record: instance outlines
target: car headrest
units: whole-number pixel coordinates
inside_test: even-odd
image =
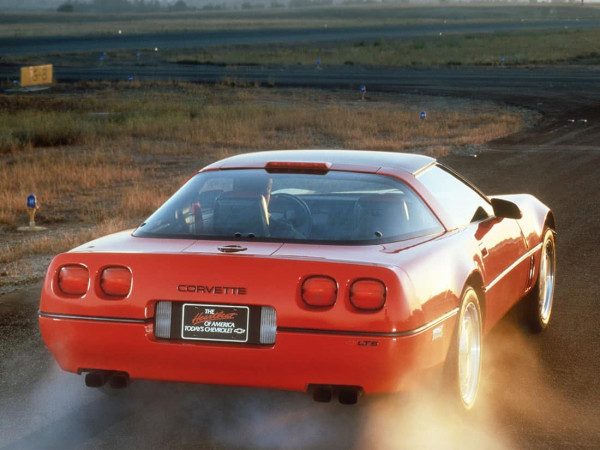
[[[355,227],[358,239],[372,239],[375,237],[388,237],[402,234],[404,228],[409,219],[408,211],[405,196],[400,193],[386,193],[384,194],[378,194],[366,195],[360,198],[357,202],[357,206],[356,216],[357,222]]]
[[[250,233],[257,237],[267,237],[269,220],[266,200],[264,196],[254,193],[231,191],[220,195],[215,202],[213,218],[213,233],[217,235],[227,236],[239,233],[243,236],[248,236]]]

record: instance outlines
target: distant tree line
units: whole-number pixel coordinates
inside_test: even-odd
[[[175,0],[171,3],[166,4],[162,4],[157,0],[93,0],[90,2],[68,0],[57,8],[58,12],[66,13],[75,12],[102,12],[106,13],[121,12],[138,12],[169,11],[185,11],[191,9],[184,0]]]
[[[168,2],[156,0],[67,0],[58,7],[57,11],[62,13],[79,12],[98,12],[103,13],[126,12],[184,11],[200,9],[205,10],[246,9],[279,8],[300,8],[320,6],[327,6],[336,4],[349,5],[387,4],[420,4],[422,0],[237,0],[231,1],[217,0],[213,3],[205,3],[199,4],[197,0],[173,0]],[[584,0],[477,0],[478,3],[514,3],[527,2],[531,4],[546,3],[579,3],[584,4]],[[444,4],[469,2],[469,0],[425,0],[425,3],[435,3]]]
[[[418,0],[303,0],[257,0],[217,1],[200,5],[193,5],[194,0],[174,0],[167,2],[156,0],[67,0],[58,7],[57,11],[62,13],[81,12],[108,13],[129,12],[184,11],[200,9],[205,10],[248,9],[277,8],[298,8],[322,6],[328,6],[336,4],[357,4],[388,3],[392,2],[407,3]]]

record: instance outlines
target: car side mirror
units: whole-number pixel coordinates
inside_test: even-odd
[[[510,201],[499,198],[492,198],[490,199],[493,209],[495,217],[501,218],[518,219],[522,218],[522,213],[518,206],[514,203]]]

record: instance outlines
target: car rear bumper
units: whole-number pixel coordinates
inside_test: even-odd
[[[402,335],[361,334],[278,329],[275,345],[270,346],[255,346],[158,340],[154,338],[154,324],[150,321],[113,321],[108,318],[91,318],[85,321],[80,318],[53,317],[41,313],[39,320],[42,337],[61,367],[66,371],[80,373],[93,369],[127,372],[132,379],[143,379],[257,387],[304,391],[311,385],[336,385],[359,386],[367,393],[406,391],[420,382],[424,373],[441,364],[446,357],[456,317],[454,313],[430,325]]]

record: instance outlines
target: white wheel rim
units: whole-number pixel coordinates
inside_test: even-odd
[[[552,309],[555,280],[555,257],[554,248],[552,240],[547,240],[544,245],[541,259],[539,279],[539,305],[540,309],[539,312],[542,323],[547,324],[549,321]]]
[[[458,365],[460,394],[463,402],[467,408],[471,407],[475,401],[478,389],[479,383],[481,364],[481,325],[479,311],[474,302],[470,301],[465,308],[459,323],[459,358]]]

